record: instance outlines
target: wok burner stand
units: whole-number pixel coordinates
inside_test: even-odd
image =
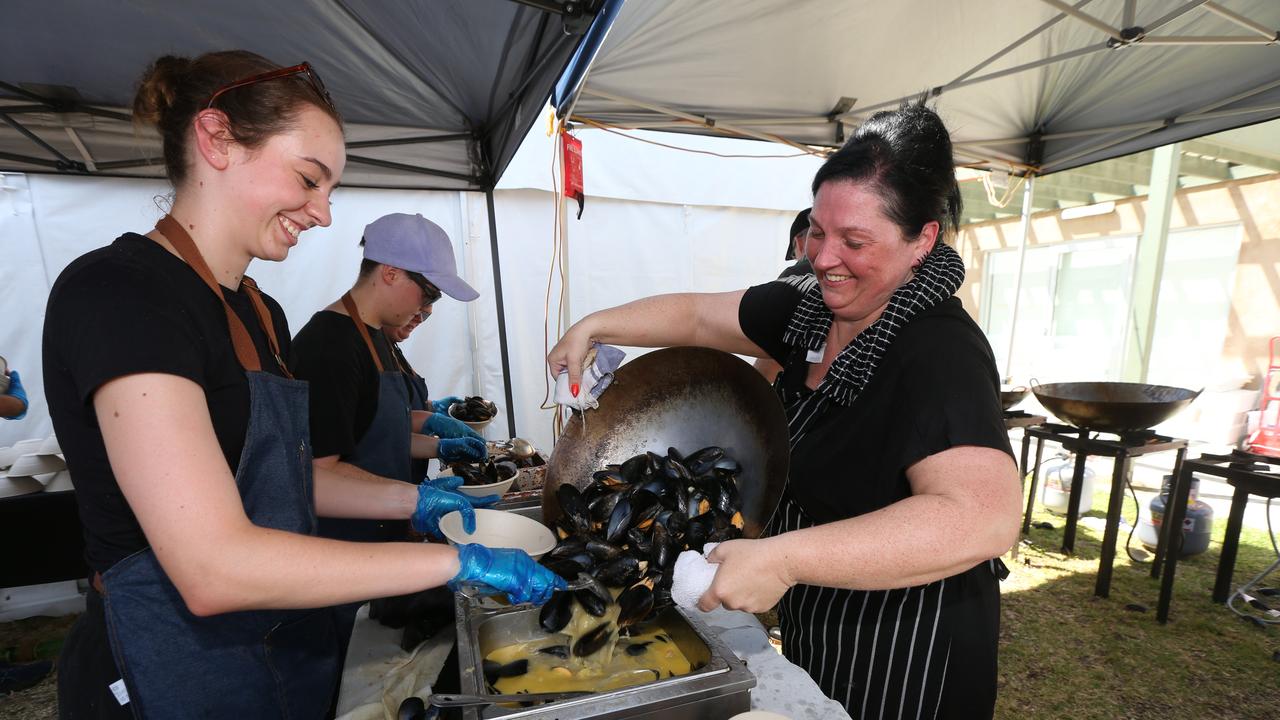
[[[1024,444],[1033,436],[1036,440],[1036,451],[1022,532],[1026,534],[1029,530],[1045,440],[1055,442],[1076,456],[1064,530],[1062,553],[1073,554],[1086,461],[1089,456],[1111,457],[1115,462],[1106,516],[1099,568],[1094,594],[1099,597],[1108,598],[1124,494],[1125,483],[1133,458],[1158,452],[1177,450],[1173,471],[1175,478],[1181,476],[1188,440],[1159,435],[1150,431],[1127,433],[1123,436],[1091,437],[1088,429],[1052,423],[1046,423],[1024,429]],[[1186,492],[1171,504],[1168,514],[1180,513],[1162,524],[1151,572],[1152,577],[1159,577],[1161,563],[1169,546],[1170,528],[1181,528],[1181,516],[1185,515]]]
[[[1025,489],[1025,479],[1028,472],[1028,461],[1031,436],[1025,432],[1025,428],[1042,424],[1048,419],[1044,416],[1031,414],[1026,412],[1014,410],[1005,410],[1003,414],[1003,421],[1007,431],[1019,428],[1024,428],[1021,444],[1018,466],[1020,470],[1019,478]],[[1010,552],[1011,558],[1016,560],[1018,556],[1020,543],[1015,543]]]
[[[1213,591],[1213,601],[1223,603],[1229,599],[1231,583],[1245,510],[1250,494],[1268,498],[1280,497],[1280,458],[1234,450],[1230,455],[1202,454],[1199,458],[1186,460],[1175,474],[1165,525],[1180,528],[1184,520],[1193,472],[1226,480],[1234,489]],[[1156,618],[1162,624],[1167,622],[1178,556],[1178,552],[1167,552],[1164,561],[1164,569]]]

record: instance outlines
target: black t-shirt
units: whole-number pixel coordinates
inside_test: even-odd
[[[92,402],[95,391],[111,379],[138,373],[162,373],[188,378],[203,388],[214,430],[230,470],[235,473],[242,450],[250,412],[248,380],[234,353],[223,305],[189,265],[150,239],[128,232],[109,245],[81,256],[62,271],[49,296],[43,336],[43,363],[45,391],[54,427],[76,487],[76,496],[85,536],[87,565],[100,573],[148,544],[112,473]],[[264,371],[280,375],[246,291],[223,290],[224,297],[243,321],[258,349]],[[281,306],[264,294],[283,356],[288,356],[290,334]]]
[[[379,399],[379,374],[366,345],[351,317],[334,311],[323,310],[314,314],[293,340],[290,368],[297,378],[308,381],[310,385],[311,438],[315,457],[350,456],[374,420]],[[386,371],[399,371],[388,340],[380,329],[365,325]]]
[[[988,341],[954,296],[917,315],[898,332],[868,384],[849,408],[833,402],[806,422],[806,429],[791,448],[789,494],[817,524],[872,512],[912,495],[905,472],[914,462],[952,447],[966,445],[989,447],[1012,454],[1001,412],[998,375]],[[803,294],[795,283],[776,281],[748,289],[739,306],[739,323],[745,334],[784,367],[778,386],[785,406],[812,393],[804,384],[809,366],[805,351],[785,344],[782,339],[787,323]]]

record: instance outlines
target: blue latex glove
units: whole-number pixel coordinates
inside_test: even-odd
[[[525,551],[508,548],[490,548],[477,544],[462,544],[457,547],[460,565],[459,572],[447,585],[456,592],[465,583],[483,585],[507,594],[513,604],[530,603],[541,605],[546,602],[554,591],[568,587],[565,580],[545,567],[536,563]]]
[[[7,418],[15,420],[22,419],[26,415],[29,408],[29,403],[28,398],[20,378],[19,372],[15,370],[9,370],[10,385],[7,394],[13,397],[20,399],[24,405],[23,411],[20,414]]]
[[[458,462],[478,462],[487,458],[488,453],[486,444],[482,439],[467,437],[460,438],[441,438],[438,442],[437,456],[440,461],[446,464]]]
[[[437,413],[448,414],[448,410],[451,405],[462,401],[461,398],[454,396],[448,396],[438,400],[434,400],[430,403],[434,412]]]
[[[461,438],[473,438],[479,440],[483,443],[483,437],[461,421],[437,411],[429,415],[419,431],[423,434],[433,435],[440,438],[454,439]]]
[[[464,479],[456,475],[448,475],[432,479],[428,477],[421,482],[437,490],[454,491],[464,483]]]
[[[422,483],[434,489],[453,492],[464,484],[463,478],[455,475],[443,476],[434,479],[426,478]],[[482,508],[494,505],[501,499],[500,495],[492,494],[478,497],[466,495],[472,506]]]
[[[453,511],[459,511],[462,515],[464,532],[471,533],[475,531],[475,516],[472,499],[459,493],[434,487],[430,483],[424,482],[418,486],[418,500],[416,509],[411,518],[411,525],[415,531],[436,537],[440,537],[439,522],[441,517]]]

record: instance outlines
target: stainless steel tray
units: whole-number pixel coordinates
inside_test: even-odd
[[[522,709],[488,706],[463,708],[463,717],[469,720],[496,718],[527,720],[577,720],[585,718],[647,718],[658,720],[722,719],[750,709],[750,689],[756,685],[755,677],[741,660],[697,619],[678,608],[672,608],[660,614],[657,620],[698,669],[683,676],[664,679],[629,688],[593,694]],[[476,602],[458,593],[455,603],[457,636],[459,645],[460,690],[464,694],[488,695],[482,668],[483,657],[494,648],[544,635],[538,624],[538,610],[529,607],[495,608],[490,603]]]

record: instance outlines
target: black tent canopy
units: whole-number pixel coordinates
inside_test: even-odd
[[[236,48],[254,51],[286,66],[306,60],[317,70],[346,122],[347,164],[342,181],[349,186],[486,192],[506,408],[513,408],[500,266],[492,190],[562,76],[581,76],[573,69],[588,62],[612,15],[605,0],[224,0],[216,3],[176,3],[159,0],[18,0],[0,12],[0,171],[45,172],[162,178],[164,172],[159,140],[154,131],[134,126],[128,111],[140,73],[152,59],[165,54],[192,56],[209,51]],[[514,417],[508,412],[508,430],[515,435]]]
[[[535,120],[587,30],[601,2],[482,0],[281,0],[266,3],[249,0],[223,0],[217,3],[177,3],[154,0],[107,0],[89,3],[63,0],[22,1],[5,5],[0,35],[0,170],[39,172],[53,171],[152,177],[163,175],[158,142],[152,133],[133,127],[127,111],[141,70],[155,57],[168,53],[191,56],[212,50],[243,47],[286,65],[308,60],[322,77],[347,123],[348,165],[343,184],[372,187],[471,190],[491,189]]]

